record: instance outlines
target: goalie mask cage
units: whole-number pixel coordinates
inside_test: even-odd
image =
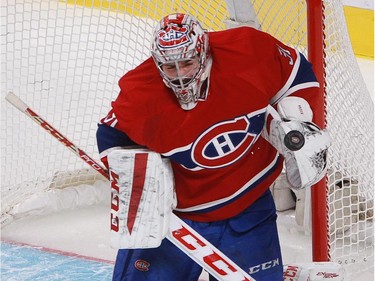
[[[156,22],[166,14],[178,11],[194,14],[210,30],[225,29],[224,22],[227,18],[239,16],[246,19],[252,15],[247,1],[212,1],[104,0],[93,1],[71,0],[1,0],[1,125],[1,200],[2,222],[7,222],[13,216],[15,207],[31,196],[50,189],[93,182],[100,176],[88,168],[85,163],[5,101],[3,96],[11,90],[53,126],[91,156],[98,160],[95,135],[98,120],[107,113],[110,103],[118,94],[118,80],[124,74],[149,56],[151,33]],[[324,98],[320,112],[315,113],[317,124],[329,128],[334,141],[329,154],[329,166],[327,178],[312,190],[312,217],[313,261],[331,260],[345,265],[350,275],[362,270],[373,270],[373,142],[373,103],[359,70],[348,35],[341,0],[322,1],[312,0],[305,1],[289,0],[275,1],[265,0],[251,2],[262,30],[268,32],[285,43],[295,47],[309,58],[321,83]]]

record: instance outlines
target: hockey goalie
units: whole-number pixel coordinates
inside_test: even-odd
[[[285,167],[288,180],[293,189],[302,189],[317,182],[325,175],[327,151],[331,143],[330,134],[313,123],[313,112],[319,93],[319,86],[310,64],[302,54],[265,33],[250,27],[241,27],[215,32],[207,32],[192,15],[178,13],[165,16],[156,26],[152,40],[151,56],[137,67],[124,75],[119,81],[120,91],[107,116],[102,119],[98,127],[97,138],[101,159],[110,171],[112,192],[111,235],[112,246],[119,249],[112,280],[198,280],[203,269],[164,237],[169,229],[169,216],[173,213],[194,229],[256,280],[283,281],[283,264],[277,229],[275,204],[269,188]],[[221,261],[209,260],[220,271],[229,266]],[[180,241],[194,249],[197,239],[190,238]]]

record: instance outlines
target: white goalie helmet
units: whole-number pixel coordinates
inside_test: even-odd
[[[205,100],[208,94],[209,78],[212,62],[212,60],[209,49],[209,42],[208,35],[194,16],[178,13],[167,15],[162,19],[157,26],[154,32],[151,54],[166,86],[172,89],[177,98],[180,105],[184,110],[189,110],[195,107],[199,100]]]

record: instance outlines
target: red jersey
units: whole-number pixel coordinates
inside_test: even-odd
[[[305,98],[313,109],[319,87],[310,65],[301,54],[267,34],[247,27],[209,33],[210,48],[213,61],[210,77],[208,99],[199,102],[194,109],[186,111],[181,108],[172,90],[165,85],[151,57],[121,78],[119,84],[121,91],[118,97],[112,104],[112,109],[102,123],[123,132],[134,142],[170,158],[173,167],[178,204],[175,211],[179,216],[198,221],[214,221],[229,218],[241,212],[248,207],[264,193],[279,175],[283,166],[283,159],[273,147],[260,135],[265,123],[266,107],[270,104],[274,104],[284,97],[292,94]],[[100,150],[104,163],[106,155],[106,147]],[[110,146],[119,146],[115,142]]]

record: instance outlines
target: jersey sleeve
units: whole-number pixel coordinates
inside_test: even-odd
[[[100,158],[104,165],[108,168],[107,156],[113,149],[118,148],[124,148],[136,146],[137,144],[128,137],[127,134],[117,129],[116,126],[119,123],[112,109],[107,115],[107,116],[100,120],[96,134],[97,144],[99,152]]]
[[[275,105],[282,99],[288,96],[297,96],[303,98],[307,101],[314,110],[318,101],[319,89],[320,86],[313,71],[312,64],[306,59],[304,55],[297,50],[280,42],[276,39],[274,39],[274,65],[278,67],[281,80],[280,87],[270,101],[270,105]]]
[[[313,71],[311,63],[296,49],[285,44],[269,34],[249,27],[240,27],[225,32],[214,34],[211,37],[216,45],[213,49],[214,56],[217,52],[217,57],[225,57],[224,62],[232,62],[236,67],[231,69],[238,74],[237,77],[244,77],[258,88],[261,95],[268,100],[268,103],[274,106],[282,99],[288,96],[298,96],[307,100],[311,107],[314,108],[319,100],[319,84]],[[226,68],[231,67],[226,65]]]

